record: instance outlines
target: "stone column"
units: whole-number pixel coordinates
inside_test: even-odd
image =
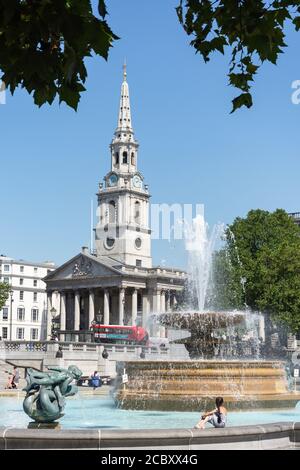
[[[170,312],[171,310],[170,302],[171,296],[170,291],[168,291],[167,300],[167,305],[166,309],[168,309],[165,311]]]
[[[124,313],[125,295],[125,290],[124,288],[120,288],[119,293],[119,325],[124,325]]]
[[[95,295],[93,290],[90,290],[89,293],[89,306],[88,323],[90,329],[91,324],[95,317]]]
[[[177,303],[176,295],[174,292],[171,296],[171,309],[173,310]]]
[[[46,337],[46,341],[49,341],[51,336],[52,317],[51,317],[52,299],[52,292],[47,292],[47,328]]]
[[[66,293],[61,291],[60,296],[61,303],[60,308],[60,329],[62,330],[66,330]],[[62,334],[60,337],[60,341],[65,341],[65,334]]]
[[[136,325],[137,313],[137,289],[134,289],[132,295],[132,311],[131,322],[132,326],[134,326]]]
[[[155,290],[153,294],[153,313],[160,313],[161,307],[161,294],[160,290]]]
[[[109,325],[110,323],[110,318],[109,301],[109,292],[106,288],[104,291],[104,318],[103,320],[105,325]]]
[[[74,330],[78,331],[80,328],[80,294],[77,290],[75,293],[74,318]],[[75,342],[78,342],[79,338],[78,334],[76,334],[75,337]]]
[[[147,292],[145,293],[143,293],[142,302],[142,326],[144,329],[147,325],[147,323],[149,312],[149,300]]]
[[[165,291],[161,291],[161,307],[160,311],[161,313],[165,313],[166,309],[166,293]]]

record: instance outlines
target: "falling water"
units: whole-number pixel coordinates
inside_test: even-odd
[[[242,270],[243,266],[241,261],[240,258],[238,250],[234,233],[232,231],[228,225],[227,228],[230,237],[233,243],[234,249],[235,251],[238,264],[242,272]],[[247,280],[246,278],[241,276],[240,279],[240,283],[241,285],[244,298],[244,304],[247,310],[249,307],[246,302],[246,292],[245,285]]]
[[[188,255],[188,266],[190,287],[193,292],[196,292],[197,307],[200,313],[204,310],[208,289],[212,264],[212,256],[216,243],[224,232],[224,224],[218,224],[214,226],[210,237],[208,231],[208,226],[202,214],[198,214],[193,220],[191,225],[185,224],[185,244]]]

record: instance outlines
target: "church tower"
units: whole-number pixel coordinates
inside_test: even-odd
[[[123,81],[122,85],[117,128],[110,146],[111,154],[111,169],[104,179],[105,184],[99,183],[96,237],[95,241],[97,256],[108,256],[129,265],[148,268],[152,268],[151,247],[151,231],[149,227],[149,197],[148,186],[144,184],[144,177],[138,170],[138,151],[139,145],[135,138],[132,123],[126,65],[123,65]]]

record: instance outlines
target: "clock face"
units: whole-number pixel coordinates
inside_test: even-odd
[[[136,174],[133,178],[133,183],[134,187],[139,188],[141,188],[142,183],[141,178],[137,175]]]
[[[118,182],[118,178],[116,174],[112,174],[109,178],[109,186],[116,186],[117,182]]]

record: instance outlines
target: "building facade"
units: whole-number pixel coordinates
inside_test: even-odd
[[[43,278],[56,268],[53,262],[37,263],[33,263],[22,260],[18,260],[0,255],[0,279],[11,286],[11,293],[5,305],[0,312],[0,336],[5,340],[28,340],[37,341],[46,339],[47,331],[47,304],[46,285]],[[54,296],[53,305],[57,301]]]
[[[80,253],[46,277],[48,300],[48,312],[59,295],[60,301],[60,330],[65,332],[87,330],[94,319],[106,325],[141,325],[148,327],[150,313],[159,313],[171,310],[176,302],[176,295],[183,290],[187,274],[181,269],[161,267],[153,267],[151,252],[151,230],[149,224],[149,203],[150,197],[148,185],[144,184],[144,178],[138,167],[138,151],[139,145],[135,137],[132,124],[129,91],[127,80],[126,66],[124,66],[123,79],[117,126],[110,147],[110,169],[99,186],[98,192],[97,225],[95,229],[95,252],[91,253],[85,246]],[[48,335],[51,330],[51,319],[48,314]],[[164,329],[160,328],[157,334],[164,335]],[[73,339],[78,340],[79,334]]]
[[[298,224],[296,225],[300,226],[300,212],[296,212],[292,213],[289,213],[290,217],[292,217],[293,220],[295,224]]]

